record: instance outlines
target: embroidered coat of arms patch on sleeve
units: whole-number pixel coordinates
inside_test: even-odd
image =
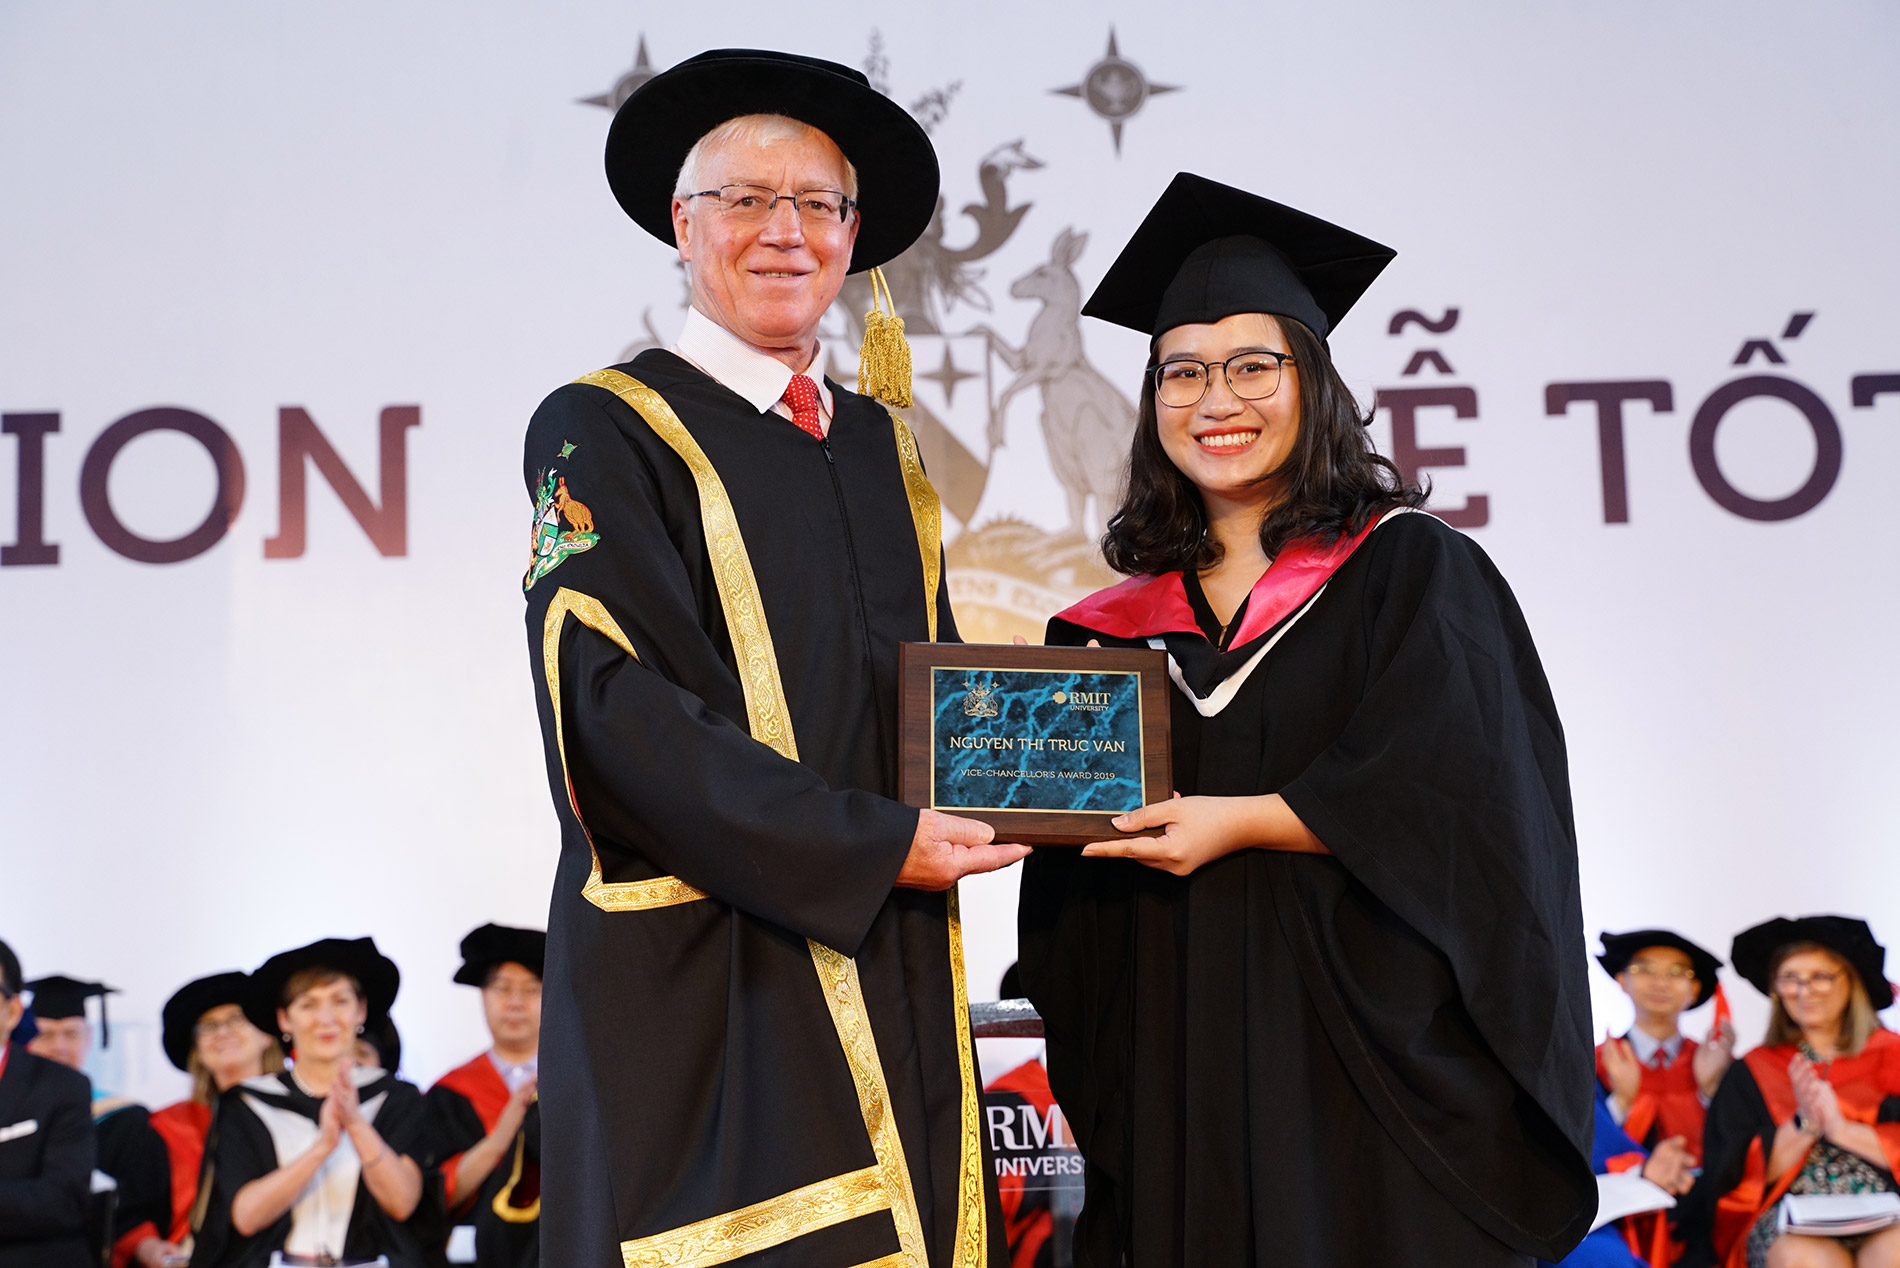
[[[537,473],[537,494],[531,538],[531,562],[523,581],[524,592],[570,556],[591,549],[601,538],[595,530],[591,509],[570,495],[564,476],[549,468]]]

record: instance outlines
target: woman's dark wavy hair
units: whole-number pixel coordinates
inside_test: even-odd
[[[1360,531],[1379,513],[1394,506],[1422,507],[1430,489],[1406,485],[1395,465],[1372,449],[1358,404],[1333,365],[1325,343],[1303,324],[1291,318],[1276,317],[1295,365],[1301,400],[1298,436],[1285,462],[1261,479],[1283,481],[1284,494],[1263,519],[1259,532],[1264,551],[1271,559],[1292,541],[1310,537],[1328,545]],[[1153,373],[1145,375],[1121,505],[1111,518],[1101,544],[1107,564],[1120,573],[1134,575],[1213,567],[1221,558],[1221,546],[1208,534],[1205,508],[1197,487],[1169,460],[1158,435]]]

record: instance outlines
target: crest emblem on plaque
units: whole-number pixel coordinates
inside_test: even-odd
[[[994,718],[999,716],[1000,709],[994,698],[996,688],[991,684],[978,684],[973,680],[965,680],[969,689],[963,701],[963,712],[968,716],[974,718]]]

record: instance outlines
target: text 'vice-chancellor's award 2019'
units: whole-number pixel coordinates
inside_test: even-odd
[[[997,828],[998,839],[1039,845],[1076,845],[1116,837],[1111,818],[1171,795],[1167,655],[1153,650],[924,643],[900,645],[900,724],[904,799],[909,804],[982,820]]]

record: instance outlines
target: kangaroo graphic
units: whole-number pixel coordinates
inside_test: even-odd
[[[992,450],[1004,446],[1006,407],[1016,394],[1031,387],[1040,387],[1042,403],[1041,425],[1051,465],[1067,496],[1070,533],[1089,541],[1098,535],[1120,490],[1136,413],[1133,403],[1086,360],[1080,330],[1080,284],[1072,268],[1087,243],[1088,235],[1066,227],[1055,238],[1048,262],[1010,284],[1012,298],[1041,300],[1043,307],[1031,321],[1021,348],[1012,348],[987,327],[981,327],[997,356],[1015,376],[992,407],[988,436]],[[1094,498],[1094,515],[1089,515],[1089,499]]]
[[[572,498],[568,492],[564,477],[560,477],[558,482],[554,497],[554,504],[576,533],[592,533],[594,528],[591,510],[584,504]]]

